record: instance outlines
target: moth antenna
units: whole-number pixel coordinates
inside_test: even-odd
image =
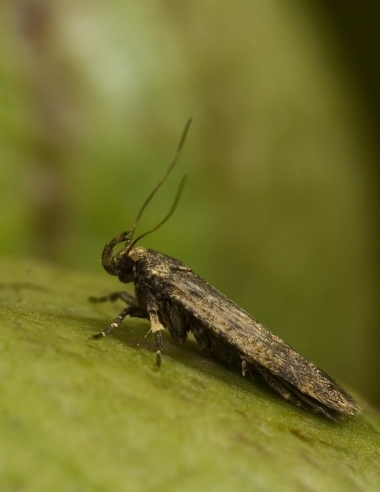
[[[144,211],[147,206],[153,197],[162,185],[166,180],[168,176],[175,166],[177,162],[186,138],[192,119],[190,117],[186,123],[179,143],[171,163],[161,179],[154,188],[149,195],[143,204],[137,215],[131,230],[130,233],[130,238],[132,238],[133,234]],[[184,184],[184,180],[182,180],[179,189],[180,193],[177,193],[177,196],[170,212],[160,224],[155,228],[148,232],[152,232],[162,225],[171,215],[173,213],[182,192]],[[137,243],[134,240],[133,244]],[[144,237],[147,233],[145,233]],[[141,235],[139,239],[142,237]]]
[[[171,216],[174,212],[178,204],[184,188],[187,178],[188,177],[184,176],[181,181],[174,201],[169,212],[168,213],[155,227],[139,236],[132,242],[128,248],[127,253],[128,254],[137,242],[144,237],[154,232],[162,226]]]

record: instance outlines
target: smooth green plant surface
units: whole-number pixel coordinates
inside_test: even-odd
[[[1,275],[0,282],[1,307],[0,316],[0,476],[3,491],[179,491],[329,491],[380,491],[380,420],[366,410],[359,416],[338,424],[300,410],[284,401],[259,382],[255,382],[202,356],[193,340],[182,346],[165,335],[163,363],[159,372],[153,369],[155,359],[153,339],[145,336],[149,328],[149,323],[127,319],[118,331],[99,341],[89,341],[88,337],[104,328],[120,311],[122,304],[93,305],[87,301],[88,295],[102,295],[121,288],[117,281],[106,275],[86,275],[31,261],[18,261],[7,258],[0,260]]]

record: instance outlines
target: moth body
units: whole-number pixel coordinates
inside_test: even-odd
[[[213,358],[229,366],[241,368],[242,372],[261,376],[277,393],[297,406],[316,413],[322,413],[336,421],[340,421],[344,415],[351,416],[356,415],[361,410],[353,398],[330,377],[257,321],[245,311],[178,260],[154,250],[141,247],[130,248],[128,245],[113,257],[108,255],[113,242],[106,246],[103,255],[103,263],[107,271],[116,276],[124,283],[134,283],[135,297],[119,292],[110,296],[111,301],[117,298],[123,299],[129,304],[109,327],[95,338],[103,336],[119,325],[126,316],[145,318],[151,322],[151,332],[156,336],[157,358],[157,367],[161,361],[161,331],[165,329],[177,340],[185,342],[189,332],[193,333],[202,350]],[[128,232],[116,237],[117,242],[128,237]]]
[[[130,231],[122,233],[105,246],[102,255],[102,265],[109,274],[117,276],[122,283],[134,283],[135,297],[125,292],[116,292],[105,297],[90,298],[93,302],[121,299],[128,305],[106,329],[91,338],[101,338],[119,326],[127,316],[148,319],[150,323],[150,332],[155,336],[157,368],[161,365],[162,330],[167,329],[176,340],[185,341],[189,332],[193,333],[202,350],[226,365],[240,368],[243,374],[249,373],[261,376],[277,393],[297,406],[316,413],[321,413],[336,421],[342,420],[343,416],[354,416],[360,412],[360,408],[351,396],[329,376],[258,322],[245,311],[178,260],[154,250],[135,246],[141,238],[161,227],[172,216],[180,197],[184,184],[182,180],[172,207],[164,219],[155,227],[133,240],[133,235],[141,215],[152,198],[175,166],[191,122],[190,118],[186,125],[173,160],[163,176],[143,204]],[[124,241],[125,246],[116,254],[112,254],[114,247]]]

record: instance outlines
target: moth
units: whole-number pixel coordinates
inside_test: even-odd
[[[191,331],[201,349],[215,359],[229,366],[240,368],[243,374],[260,375],[271,388],[296,406],[315,413],[321,413],[335,421],[340,421],[346,416],[355,416],[361,409],[351,396],[330,377],[257,321],[236,304],[178,260],[157,251],[136,245],[142,238],[158,229],[170,218],[180,198],[184,184],[182,180],[170,211],[156,227],[133,239],[134,232],[141,216],[147,205],[164,182],[176,163],[185,140],[191,122],[191,118],[186,125],[172,162],[162,178],[150,194],[139,211],[131,230],[121,233],[105,245],[102,254],[102,265],[109,274],[117,276],[121,283],[134,283],[135,296],[123,291],[113,293],[106,297],[89,298],[94,302],[114,301],[121,298],[127,305],[109,326],[90,338],[97,339],[105,336],[120,325],[127,316],[150,320],[150,333],[154,334],[156,351],[156,368],[161,365],[162,331],[167,329],[174,339],[184,342]],[[115,246],[125,241],[124,247],[117,253],[113,253]]]

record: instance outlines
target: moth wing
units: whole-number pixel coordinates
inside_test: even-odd
[[[360,409],[354,400],[335,381],[262,325],[236,304],[189,269],[181,266],[172,270],[170,277],[171,289],[182,308],[193,316],[214,336],[219,337],[229,345],[235,348],[242,358],[257,368],[261,374],[273,388],[286,398],[301,406],[308,406],[313,407],[315,411],[326,413],[329,417],[339,420],[338,415],[330,415],[335,412],[353,415],[359,413]]]

